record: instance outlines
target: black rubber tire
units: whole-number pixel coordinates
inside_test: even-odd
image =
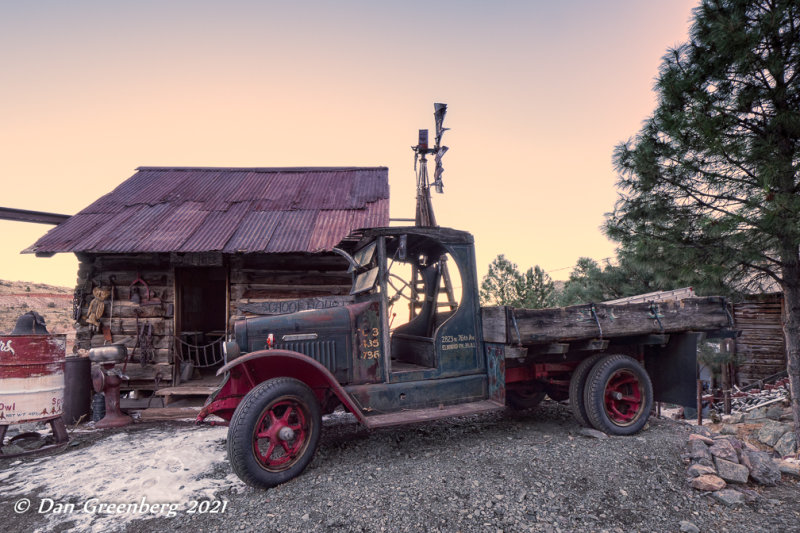
[[[227,447],[228,457],[232,467],[237,476],[248,485],[261,488],[273,487],[300,475],[313,458],[319,441],[322,424],[319,404],[314,394],[308,386],[295,378],[281,377],[263,382],[250,391],[243,399],[233,414],[228,432]],[[301,411],[305,420],[307,435],[302,443],[297,456],[278,469],[268,469],[257,457],[254,447],[254,434],[257,425],[267,411],[280,402],[290,402]]]
[[[511,409],[518,410],[530,409],[539,405],[547,393],[543,390],[538,390],[532,386],[531,387],[508,389],[506,392],[506,403]]]
[[[552,388],[546,390],[547,396],[552,400],[557,402],[561,402],[567,400],[568,400],[569,396],[568,391],[564,391],[563,389],[558,389]]]
[[[584,401],[588,418],[594,428],[611,435],[631,435],[640,431],[648,421],[653,404],[653,391],[651,381],[646,371],[637,360],[627,355],[616,354],[605,356],[595,364],[587,378],[584,394]],[[606,406],[606,388],[612,378],[620,372],[628,373],[636,378],[641,400],[638,408],[631,414],[633,418],[625,423],[616,422],[609,416]]]
[[[602,353],[593,355],[583,360],[576,368],[573,372],[570,380],[569,391],[569,403],[572,414],[579,424],[585,427],[591,427],[592,425],[586,413],[586,408],[584,402],[584,394],[587,377],[594,366],[605,354]]]

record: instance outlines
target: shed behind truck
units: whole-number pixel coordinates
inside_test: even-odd
[[[80,316],[75,349],[101,345],[110,337],[113,342],[128,340],[132,361],[125,372],[131,377],[128,389],[149,390],[180,382],[179,360],[192,361],[194,367],[207,367],[209,376],[222,362],[220,342],[237,317],[292,305],[296,307],[340,305],[346,301],[350,284],[346,261],[330,251],[344,237],[359,228],[389,225],[388,169],[384,167],[281,167],[259,168],[139,167],[132,177],[44,235],[25,252],[43,256],[72,252],[79,258],[75,316]],[[111,288],[97,326],[87,323],[86,318],[97,287]]]

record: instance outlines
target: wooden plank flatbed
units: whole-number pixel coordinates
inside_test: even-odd
[[[518,309],[506,306],[481,308],[484,337],[484,341],[504,344],[529,346],[550,345],[626,337],[668,334],[672,332],[711,331],[732,327],[732,318],[723,297],[696,297],[674,301],[625,304],[588,304],[560,308],[538,309]]]

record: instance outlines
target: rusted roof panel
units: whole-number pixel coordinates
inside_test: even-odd
[[[351,210],[327,210],[319,212],[316,220],[308,246],[309,251],[316,252],[332,249],[342,238],[338,236],[354,228],[353,219],[354,215]]]
[[[138,244],[140,251],[166,252],[174,251],[184,243],[204,221],[210,212],[200,210],[202,204],[197,202],[187,202],[181,205],[161,222],[150,235]]]
[[[186,252],[222,251],[239,226],[240,222],[249,211],[250,202],[241,202],[231,205],[227,211],[211,211],[203,222],[191,236],[177,251]]]
[[[123,210],[109,220],[104,224],[94,230],[93,232],[82,239],[81,244],[87,250],[93,250],[97,249],[102,250],[102,244],[108,242],[110,236],[115,236],[114,230],[124,224],[141,210],[144,206],[136,206],[132,208]]]
[[[159,204],[154,206],[146,206],[128,220],[122,228],[118,228],[109,234],[109,238],[99,245],[97,251],[112,252],[141,252],[146,251],[140,246],[162,221],[170,215],[172,206],[168,204]]]
[[[251,252],[317,252],[329,250],[353,229],[388,225],[388,170],[384,167],[232,168],[180,167],[140,167],[134,175],[112,191],[52,230],[25,252],[181,252],[223,251],[228,253]]]
[[[281,213],[276,211],[271,212],[259,211],[249,213],[244,218],[233,236],[226,245],[223,251],[228,253],[247,252],[263,252],[265,245],[272,237],[272,235],[280,221]]]
[[[61,249],[69,250],[78,243],[83,236],[90,234],[114,216],[110,214],[103,213],[99,214],[89,214],[79,217],[74,216],[49,231],[33,245],[22,252],[27,253],[57,251]]]
[[[300,210],[298,211],[283,211],[279,212],[281,216],[280,222],[268,243],[265,243],[264,251],[270,253],[292,252],[300,250],[307,251],[311,234],[318,211],[314,210]]]

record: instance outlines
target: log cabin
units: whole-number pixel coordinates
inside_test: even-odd
[[[331,249],[355,229],[389,225],[388,169],[384,167],[231,168],[184,167],[139,167],[134,175],[72,217],[52,229],[24,252],[46,257],[58,253],[74,253],[79,261],[73,313],[76,321],[76,351],[116,341],[128,345],[129,359],[125,371],[130,379],[123,390],[150,391],[212,376],[223,360],[221,344],[237,319],[246,315],[282,313],[305,308],[340,305],[348,301],[351,278],[346,261]],[[96,295],[108,297],[93,304]]]

